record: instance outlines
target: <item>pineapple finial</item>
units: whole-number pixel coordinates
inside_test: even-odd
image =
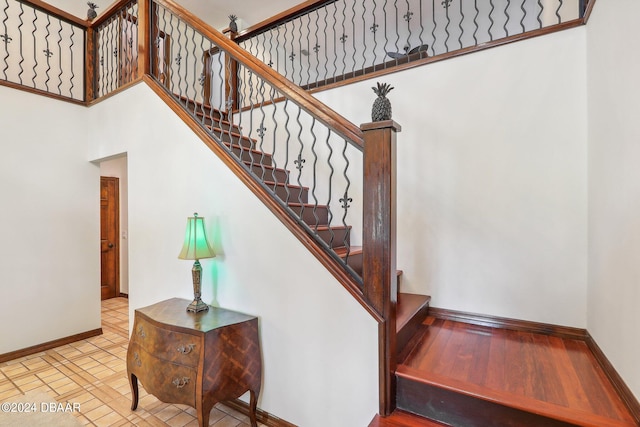
[[[237,22],[237,16],[233,14],[232,14],[227,17],[230,19],[229,28],[232,32],[237,33],[238,31]]]
[[[377,82],[377,87],[372,87],[373,91],[377,96],[372,108],[372,121],[379,121],[390,120],[392,115],[392,111],[391,104],[389,100],[386,96],[390,91],[394,89],[390,84]]]
[[[94,3],[89,1],[87,4],[89,7],[88,11],[87,12],[87,19],[91,21],[97,17],[97,14],[96,9],[99,7]]]

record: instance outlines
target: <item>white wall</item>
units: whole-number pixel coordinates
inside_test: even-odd
[[[429,294],[435,307],[586,328],[587,239],[586,136],[586,61],[585,28],[577,28],[441,62],[318,94],[318,98],[357,124],[368,122],[375,95],[370,88],[378,81],[391,83],[395,88],[389,96],[393,106],[393,118],[403,127],[398,139],[398,268],[403,270],[401,290]]]
[[[119,178],[119,208],[120,252],[119,256],[120,280],[120,293],[128,294],[128,279],[129,275],[128,266],[128,192],[127,167],[127,159],[126,155],[121,155],[100,162],[100,176],[115,177]]]
[[[0,243],[0,354],[25,348],[53,340],[100,328],[99,189],[99,168],[89,163],[86,157],[86,108],[0,86],[0,140],[2,144],[0,159]]]
[[[636,338],[640,327],[640,312],[637,307],[640,300],[640,165],[640,103],[640,84],[638,78],[640,74],[640,36],[635,19],[640,13],[640,3],[633,0],[622,0],[615,2],[597,1],[587,28],[588,45],[589,141],[589,275],[588,329],[614,366],[623,377],[636,396],[640,399],[640,370],[637,363],[640,358],[640,344]]]
[[[191,262],[178,259],[187,217],[197,212],[204,217],[217,258],[203,261],[203,301],[259,316],[264,364],[264,382],[259,407],[290,422],[303,426],[350,426],[366,425],[377,411],[378,393],[377,324],[366,312],[271,213],[177,117],[146,85],[140,84],[93,107],[89,111],[90,156],[93,161],[126,151],[128,160],[130,277],[129,282],[130,310],[174,296],[192,298]],[[318,418],[319,408],[324,416]]]

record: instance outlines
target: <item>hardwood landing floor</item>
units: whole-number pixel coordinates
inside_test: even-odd
[[[6,362],[0,364],[0,403],[32,391],[43,391],[60,403],[80,403],[80,411],[73,413],[83,425],[96,426],[164,426],[185,427],[198,426],[195,410],[187,406],[163,403],[140,388],[140,399],[137,411],[131,411],[131,392],[126,373],[126,355],[128,343],[128,301],[124,298],[115,298],[102,301],[102,335],[55,348],[47,351]],[[249,427],[248,417],[222,404],[218,404],[211,411],[209,426],[222,427]]]
[[[566,339],[547,335],[493,328],[427,317],[423,324],[424,336],[398,367],[398,374],[423,379],[432,384],[440,384],[452,390],[466,387],[469,393],[491,401],[510,400],[513,406],[522,408],[533,405],[531,411],[556,411],[560,414],[571,414],[578,419],[592,419],[609,420],[605,425],[635,425],[631,416],[584,341],[572,339]]]

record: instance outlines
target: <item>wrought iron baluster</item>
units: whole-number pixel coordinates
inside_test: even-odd
[[[333,242],[334,238],[334,233],[331,226],[333,219],[333,214],[331,209],[333,178],[335,171],[331,161],[333,154],[333,149],[330,142],[332,132],[330,128],[325,141],[327,147],[329,151],[327,158],[327,164],[330,170],[328,178],[328,196],[326,204],[328,212],[328,227],[330,235],[330,239],[328,243],[329,247],[332,247]]]
[[[523,34],[526,30],[524,23],[527,13],[525,7],[526,0],[522,0],[520,7],[520,8],[522,12],[522,17],[520,21],[521,31]]]
[[[373,18],[373,27],[372,25],[373,31],[372,29],[373,35],[373,47],[372,51],[373,53],[372,66],[374,66],[375,68],[376,62],[377,40],[377,36],[379,25],[376,21],[376,9],[377,5],[375,0],[372,0],[373,6],[371,13]],[[366,52],[366,41],[365,44],[365,49],[364,49]]]
[[[332,3],[333,11],[332,24],[333,22],[332,31],[332,37],[331,37],[333,44],[333,56],[332,54],[333,62],[333,70],[332,68],[333,82],[337,81],[336,80],[338,67],[337,66],[337,44],[338,32],[336,31],[337,13],[337,7],[336,3]]]
[[[58,19],[58,27],[59,25],[58,34],[58,40],[57,44],[58,48],[58,65],[59,71],[58,78],[59,82],[57,87],[59,96],[63,94],[61,89],[63,82],[62,78],[63,74],[62,57],[62,45],[61,47],[62,39],[62,24],[60,19]]]
[[[543,23],[541,19],[541,16],[543,12],[543,6],[541,2],[541,0],[538,0],[537,2],[539,9],[539,11],[536,18],[538,22],[538,27],[540,30],[543,26]]]
[[[367,29],[368,25],[366,20],[367,14],[366,2],[362,2],[363,11],[362,16],[362,23],[363,21],[362,30],[363,31],[362,38],[362,58],[363,60],[361,68],[364,69],[366,66],[366,51]],[[370,27],[370,29],[372,28],[374,27]]]
[[[316,151],[317,137],[314,128],[316,124],[316,119],[312,117],[312,122],[310,128],[310,133],[312,137],[311,151],[313,158],[312,179],[312,183],[310,191],[310,195],[313,200],[313,208],[312,213],[315,220],[313,226],[314,230],[317,232],[319,225],[320,221],[320,217],[318,215],[318,199],[316,194],[317,184],[317,175],[318,161],[319,157]]]
[[[446,35],[444,43],[446,51],[446,52],[450,52],[449,45],[449,40],[450,36],[449,29],[450,22],[449,7],[451,3],[452,0],[443,0],[442,3],[445,9],[446,22],[445,27],[445,31]]]
[[[343,6],[341,15],[342,19],[339,32],[341,35],[340,41],[341,41],[343,55],[342,56],[342,66],[341,75],[345,75],[347,70],[347,47],[346,40],[347,42],[346,27],[346,16],[347,12],[346,5],[346,0],[342,1],[342,6]]]
[[[298,192],[297,202],[301,205],[301,213],[304,208],[304,201],[302,195],[303,193],[302,188],[304,187],[301,179],[304,166],[303,166],[306,161],[303,157],[304,151],[304,144],[302,139],[303,127],[300,117],[302,112],[302,110],[298,105],[297,110],[296,121],[298,128],[297,141],[299,145],[299,149],[297,157],[297,160],[294,161],[295,167],[298,170],[297,183],[300,188]]]
[[[72,99],[74,97],[73,93],[74,85],[75,72],[74,71],[74,61],[73,48],[75,43],[74,38],[75,40],[75,30],[74,26],[71,26],[71,43],[69,47],[70,63],[70,72],[71,70],[70,82],[69,95]]]
[[[3,72],[4,80],[8,80],[7,71],[9,69],[9,65],[8,61],[9,57],[9,50],[8,45],[12,40],[8,33],[8,28],[7,26],[9,5],[8,0],[5,0],[5,6],[3,10],[4,17],[2,21],[3,27],[4,32],[0,36],[2,38],[3,44],[5,51]]]
[[[22,28],[24,24],[22,17],[24,15],[24,11],[23,4],[19,2],[20,8],[20,12],[18,16],[19,24],[18,23],[19,46],[19,51],[20,59],[18,63],[19,70],[18,75],[18,80],[21,85],[23,84],[22,75],[24,73],[24,69],[22,65],[24,63],[25,59],[23,55],[23,39]]]
[[[36,81],[37,73],[36,68],[37,70],[38,62],[36,53],[37,47],[37,40],[35,35],[37,30],[36,22],[38,18],[37,16],[36,9],[33,9],[34,17],[32,22],[33,28],[32,34],[33,46],[33,59],[34,63],[32,69],[32,82],[33,88],[37,87]]]
[[[504,23],[503,28],[504,33],[507,37],[510,35],[509,32],[507,25],[509,22],[511,18],[508,12],[509,6],[510,6],[510,2],[507,1],[505,4],[504,13],[506,18]]]
[[[561,10],[563,6],[564,0],[559,0],[558,6],[555,13],[557,18],[557,22],[559,25],[562,21],[561,15],[560,14],[560,10]]]
[[[347,155],[346,154],[348,143],[345,139],[344,141],[342,154],[345,164],[343,172],[343,178],[345,179],[346,183],[344,194],[344,196],[338,201],[342,202],[342,209],[344,210],[342,218],[342,226],[347,230],[349,229],[346,221],[348,210],[351,206],[350,203],[354,200],[349,196],[349,192],[351,185],[351,181],[349,178],[348,174],[350,163]],[[350,252],[350,244],[349,233],[345,232],[343,240],[343,245],[346,249],[345,263],[348,265],[348,259]]]
[[[421,47],[425,45],[425,41],[423,38],[424,30],[425,30],[424,26],[423,7],[423,1],[421,0],[417,3],[419,3],[419,19],[420,31],[418,36],[419,42]],[[420,58],[424,57],[423,56],[423,55],[427,56],[428,55],[426,51],[424,50],[420,50]]]
[[[462,5],[462,1],[458,1],[459,7],[460,19],[458,23],[459,31],[460,31],[458,40],[460,48],[461,50],[463,47],[462,38],[464,31],[463,24],[462,26],[464,19],[464,14]]]
[[[493,0],[489,0],[489,3],[491,8],[488,15],[488,18],[490,22],[490,25],[488,29],[488,33],[491,41],[493,41],[494,40],[492,30],[494,23],[492,16],[495,9],[495,7],[493,3]]]
[[[477,3],[477,0],[474,0],[475,15],[473,20],[475,28],[474,32],[473,33],[474,45],[478,45],[477,32],[479,31],[479,27],[478,22],[477,20],[479,15],[479,11]]]
[[[437,44],[436,31],[437,24],[436,17],[435,19],[436,13],[435,4],[436,0],[431,0],[432,4],[432,20],[433,24],[432,29],[432,33],[433,43],[432,48],[433,54],[434,56],[438,54],[440,52],[436,52],[436,42]]]
[[[329,46],[328,41],[327,31],[328,25],[327,12],[326,8],[323,8],[324,14],[323,38],[323,42],[322,44],[325,48],[323,49],[324,57],[324,62],[323,60],[324,68],[324,74],[322,80],[326,82],[328,78],[328,69],[327,65],[328,61],[328,51],[327,46]]]

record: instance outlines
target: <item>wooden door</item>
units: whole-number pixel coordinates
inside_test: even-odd
[[[100,217],[101,227],[101,300],[115,297],[119,295],[119,179],[112,177],[101,177],[100,201],[101,211]]]

